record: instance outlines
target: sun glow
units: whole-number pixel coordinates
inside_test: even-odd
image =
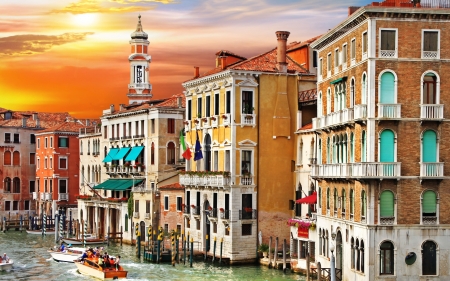
[[[88,13],[84,14],[80,14],[74,15],[72,17],[72,21],[75,25],[80,26],[84,26],[84,27],[93,25],[94,24],[97,22],[97,18],[98,18],[97,14],[93,13]]]

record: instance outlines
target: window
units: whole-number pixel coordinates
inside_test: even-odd
[[[251,91],[242,91],[242,113],[247,114],[253,114],[253,92]]]
[[[20,143],[20,138],[18,133],[15,133],[14,136],[14,143]]]
[[[18,202],[19,203],[18,201],[13,201],[13,211],[18,210],[19,210],[18,204],[19,206]]]
[[[394,247],[392,243],[388,241],[381,243],[380,250],[380,275],[393,275],[394,273]]]
[[[197,116],[199,119],[202,115],[202,97],[198,97],[197,102]]]
[[[422,195],[422,223],[425,224],[435,224],[436,222],[437,210],[437,197],[435,192],[431,190],[426,190]]]
[[[10,211],[11,209],[11,201],[5,201],[5,211]]]
[[[150,155],[151,161],[151,165],[154,165],[155,163],[155,149],[154,144],[152,141],[151,148],[151,157]]]
[[[69,139],[66,137],[58,137],[58,147],[62,148],[65,147],[65,148],[69,147]]]
[[[208,94],[208,96],[206,96],[205,103],[205,115],[206,117],[210,117],[211,115],[211,98]]]
[[[53,159],[54,158],[50,157],[49,162],[49,168],[52,169],[53,169]]]
[[[361,192],[361,217],[362,221],[364,219],[365,221],[366,215],[366,206],[367,202],[366,193],[363,189]]]
[[[200,220],[196,219],[196,229],[199,230],[200,230]]]
[[[35,134],[30,134],[30,142],[31,144],[35,144],[36,143],[36,139]]]
[[[242,224],[242,236],[245,236],[252,235],[252,224]]]
[[[395,104],[396,102],[396,86],[395,77],[393,73],[388,71],[382,74],[380,78],[380,92],[379,103],[382,104]],[[392,107],[386,107],[386,112],[382,113],[384,117],[393,117]]]
[[[362,88],[361,87],[362,91],[361,96],[362,94],[361,100],[361,104],[367,104],[367,87],[366,74],[364,73],[362,77],[362,86],[361,84]]]
[[[37,162],[36,160],[37,166],[37,167],[35,168],[40,169],[40,159],[41,158],[37,157]]]
[[[380,198],[380,219],[382,224],[384,222],[383,218],[385,218],[385,220],[390,220],[390,218],[393,222],[394,216],[394,194],[391,190],[386,190],[381,193]]]
[[[226,102],[225,113],[227,114],[231,113],[231,91],[226,91]]]
[[[364,244],[363,240],[361,240],[360,251],[360,271],[364,273],[364,261],[365,263],[364,258]]]
[[[169,142],[167,146],[167,164],[175,165],[175,144],[173,142]]]
[[[393,58],[397,57],[397,29],[381,29],[380,32],[380,44],[379,57],[386,58]]]
[[[353,218],[354,210],[354,190],[352,189],[350,189],[349,197],[350,201],[350,217]]]
[[[50,137],[50,147],[53,148],[53,137]]]
[[[213,161],[214,169],[212,170],[217,171],[218,171],[218,164],[219,160],[218,151],[213,151]]]
[[[169,210],[169,198],[168,196],[164,196],[164,210],[167,211]]]
[[[14,151],[13,154],[13,165],[16,166],[20,165],[20,152],[18,151]]]
[[[366,133],[363,129],[361,137],[361,162],[365,162],[367,161],[366,142]]]
[[[337,49],[339,48],[335,49],[334,58],[334,67],[337,68],[339,67],[339,49]]]
[[[191,120],[192,118],[191,112],[192,106],[192,102],[191,100],[187,100],[187,109],[186,107],[187,115],[187,120]]]
[[[134,208],[134,212],[139,212],[139,200],[135,200]]]
[[[181,225],[179,224],[177,224],[176,229],[177,234],[180,235],[181,235]]]
[[[326,203],[327,211],[329,211],[330,207],[330,188],[327,188],[327,192],[326,196],[327,194]]]
[[[429,72],[423,76],[422,95],[422,104],[438,104],[439,102],[437,98],[438,87],[437,78],[435,74],[431,72]]]
[[[345,189],[342,189],[342,198],[341,209],[343,216],[343,218],[345,218],[346,206],[346,193]]]
[[[36,191],[35,188],[35,181],[33,180],[29,182],[29,192],[32,193]]]
[[[321,198],[322,194],[322,189],[323,188],[319,187],[318,192],[318,202],[319,208],[323,207],[321,206],[322,200],[322,196]]]
[[[230,162],[231,158],[230,160],[231,155],[230,150],[226,150],[225,153],[225,171],[230,171]]]
[[[220,103],[219,97],[219,93],[215,93],[214,98],[214,115],[219,115],[219,103],[220,105],[219,101]]]
[[[17,177],[16,176],[13,180],[13,191],[11,192],[16,193],[20,193],[20,179]]]
[[[150,214],[151,201],[150,200],[146,200],[146,214]]]
[[[175,119],[171,118],[169,118],[167,119],[168,123],[168,131],[166,131],[170,134],[174,134],[175,132]]]
[[[166,222],[166,224],[164,224],[164,233],[168,234],[169,232],[169,226]]]
[[[67,158],[65,157],[60,157],[59,160],[59,169],[67,169]]]
[[[355,161],[355,146],[354,137],[354,133],[352,132],[350,136],[350,163],[354,163]]]
[[[437,167],[430,163],[436,163],[438,158],[438,147],[437,149],[438,142],[436,132],[433,130],[426,130],[422,136],[422,156],[421,158],[423,167],[421,172],[421,176],[436,176],[438,172],[436,171]],[[430,164],[424,164],[428,162]]]
[[[176,208],[177,208],[176,210],[180,212],[181,210],[182,212],[182,197],[177,197],[177,203]]]
[[[438,30],[423,30],[422,37],[422,59],[439,59],[440,57],[440,31]]]
[[[44,159],[44,169],[47,169],[48,167],[48,159],[46,156]]]
[[[327,91],[327,114],[330,114],[331,112],[331,88],[328,88]]]
[[[30,210],[30,201],[29,200],[25,200],[24,203],[24,210]]]
[[[317,105],[317,116],[319,117],[323,116],[323,109],[322,92],[320,91],[318,96]]]
[[[380,154],[379,158],[380,158],[379,162],[395,162],[396,158],[395,151],[395,135],[393,131],[388,129],[381,131],[380,138]],[[385,176],[389,176],[389,175],[393,176],[394,171],[393,170],[393,166],[389,165],[384,165],[383,168],[383,173]]]
[[[11,143],[11,134],[9,133],[5,133],[5,141],[3,142],[7,143]]]
[[[9,151],[5,151],[3,157],[4,155],[3,163],[4,161],[4,165],[11,165],[12,161],[11,163],[11,152]]]
[[[246,175],[251,175],[252,169],[252,165],[251,167],[252,161],[252,151],[243,150],[242,152],[241,169],[242,169],[241,173],[243,176]]]
[[[217,233],[217,222],[213,222],[212,225],[213,223],[213,228],[212,232],[215,233]]]
[[[351,65],[354,65],[356,61],[356,39],[352,39],[351,42],[351,51],[350,49],[351,55]]]
[[[317,72],[318,71],[319,78],[321,81],[321,79],[323,75],[322,70],[323,72],[323,60],[321,57],[319,60],[318,68]]]
[[[368,33],[366,32],[365,31],[362,35],[362,58],[365,59],[367,58],[368,46]]]
[[[338,202],[338,193],[337,188],[334,188],[334,211],[337,212]]]
[[[40,138],[38,138],[37,141],[37,147],[39,150],[40,146]]]
[[[437,246],[435,242],[431,241],[426,241],[422,246],[422,275],[437,275]]]
[[[344,44],[342,48],[342,64],[344,69],[346,68],[347,64],[347,54],[348,50],[347,50],[348,48],[347,44]]]
[[[356,239],[355,246],[356,265],[356,270],[359,271],[360,271],[360,254],[359,241],[360,240]]]
[[[351,79],[350,88],[350,108],[353,108],[355,104],[355,79],[353,78]]]
[[[49,138],[45,137],[44,142],[44,148],[47,148],[48,146],[48,139]]]
[[[58,190],[59,194],[66,194],[68,193],[67,186],[67,179],[59,179],[58,182],[59,187]],[[50,182],[51,184],[51,181]]]
[[[331,54],[330,52],[327,56],[327,77],[331,76]]]

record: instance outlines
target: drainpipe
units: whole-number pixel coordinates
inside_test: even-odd
[[[258,160],[257,171],[257,179],[258,187],[260,184],[260,180],[259,182],[260,176],[259,168],[260,166],[260,141],[259,143],[260,135],[260,126],[259,128],[261,114],[260,113],[260,82],[259,75],[261,74],[256,74],[255,78],[258,84],[257,89],[258,98],[254,100],[258,102],[256,106],[258,110],[257,118],[258,126],[257,140],[255,141],[259,144],[257,150]],[[260,192],[257,192],[257,213],[259,213],[260,208],[258,207],[260,206],[259,197]],[[256,221],[257,231],[257,236],[259,233],[259,214]],[[258,249],[258,241],[259,239],[257,237],[256,242],[256,249]]]

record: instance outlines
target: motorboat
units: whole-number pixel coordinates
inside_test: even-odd
[[[72,263],[79,258],[80,258],[83,253],[83,252],[87,250],[85,248],[77,247],[67,247],[63,252],[56,250],[53,249],[48,251],[54,260],[58,262],[67,262]]]
[[[12,269],[13,268],[13,264],[14,264],[13,260],[10,259],[8,262],[0,262],[0,271],[8,271]]]
[[[87,258],[82,261],[75,262],[79,272],[84,275],[87,275],[102,280],[113,280],[126,278],[128,273],[121,265],[117,269],[113,266],[109,268],[102,268],[98,263],[98,259]]]
[[[62,238],[62,241],[67,244],[78,245],[83,245],[85,240],[85,242],[86,245],[90,245],[101,244],[106,243],[106,240],[104,239],[97,238],[97,237],[91,234],[86,234],[86,235],[85,239],[81,238],[82,239],[72,238]]]

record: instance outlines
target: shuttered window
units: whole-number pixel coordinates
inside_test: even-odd
[[[11,152],[9,151],[5,151],[4,154],[4,165],[11,165]]]
[[[342,191],[342,207],[341,205],[342,212],[345,212],[346,208],[346,193],[344,188]]]
[[[366,192],[363,190],[361,193],[361,216],[364,217],[366,216]]]
[[[13,154],[13,165],[17,166],[20,165],[20,155],[19,151],[14,151]]]
[[[437,162],[436,152],[437,150],[436,133],[432,130],[428,130],[424,132],[422,143],[423,141],[422,154],[422,162]]]
[[[396,31],[394,30],[382,30],[381,33],[381,50],[395,50],[396,48]]]
[[[423,50],[426,51],[438,51],[438,31],[424,31],[423,38]]]
[[[394,162],[394,145],[395,147],[394,138],[394,132],[390,130],[385,130],[381,133],[380,140],[380,162]]]
[[[380,200],[380,216],[383,217],[393,217],[394,215],[394,195],[392,191],[390,191],[386,190],[381,193]]]
[[[379,102],[383,104],[394,104],[395,102],[395,78],[392,72],[386,72],[381,75],[380,100]]]
[[[329,211],[330,207],[330,190],[331,189],[327,188],[327,200],[326,205],[327,203],[327,208]]]
[[[350,191],[350,214],[353,214],[354,212],[354,192],[352,188]]]
[[[425,216],[436,216],[436,193],[433,191],[429,190],[423,193],[422,208],[422,215]]]

